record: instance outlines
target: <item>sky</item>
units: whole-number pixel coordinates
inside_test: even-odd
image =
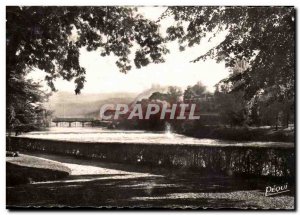
[[[196,63],[190,63],[190,61],[205,53],[212,48],[224,40],[227,32],[222,32],[209,42],[208,38],[204,38],[201,44],[190,48],[186,48],[183,52],[179,52],[179,46],[176,41],[167,43],[167,47],[171,52],[165,56],[165,63],[157,64],[149,64],[148,66],[137,69],[134,67],[126,74],[121,73],[115,63],[117,58],[113,56],[101,57],[98,51],[89,52],[82,48],[80,54],[80,63],[86,70],[86,82],[81,94],[88,93],[110,93],[123,92],[138,93],[148,89],[153,85],[168,86],[180,86],[183,90],[189,85],[193,85],[200,81],[207,86],[207,89],[212,92],[214,91],[214,85],[229,75],[229,73],[225,66],[224,62],[217,63],[213,60],[200,61]],[[148,19],[156,20],[166,9],[166,7],[139,7],[138,12]],[[58,91],[74,92],[75,86],[73,82],[69,82],[61,79],[57,79],[55,85]],[[42,81],[47,89],[46,84],[43,80],[45,75],[42,71],[34,70],[29,76],[35,80]],[[167,27],[173,24],[173,18],[166,18],[161,23],[160,32],[164,35]]]

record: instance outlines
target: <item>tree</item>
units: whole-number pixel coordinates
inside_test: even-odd
[[[179,101],[181,96],[183,95],[182,92],[181,88],[176,86],[170,86],[169,85],[168,90],[166,93],[156,92],[152,93],[152,94],[149,98],[149,100],[156,100],[167,101],[167,102],[172,104],[177,102]]]
[[[233,69],[231,75],[221,82],[228,88],[227,96],[236,95],[244,95],[239,99],[244,99],[243,103],[247,102],[246,113],[252,122],[258,122],[257,118],[259,109],[255,101],[264,98],[264,102],[275,109],[282,108],[279,112],[283,110],[288,110],[286,120],[293,110],[295,89],[294,81],[295,77],[295,11],[294,7],[169,7],[162,17],[172,15],[176,21],[174,26],[170,26],[167,30],[169,35],[168,40],[178,40],[181,47],[190,46],[201,43],[201,40],[207,36],[211,39],[223,31],[227,32],[225,39],[219,44],[211,49],[206,53],[191,61],[196,62],[210,58],[214,58],[217,62],[224,61],[226,66]],[[239,62],[244,62],[245,68],[238,71],[235,68]],[[187,28],[183,27],[187,24]]]
[[[152,93],[152,94],[149,98],[149,100],[158,100],[165,101],[169,98],[167,98],[167,94],[159,92],[156,92]]]
[[[222,91],[216,90],[215,94],[215,98],[217,106],[221,121],[226,125],[235,126],[241,126],[245,124],[247,119],[247,110],[246,106],[247,104],[245,100],[243,98],[243,92],[240,91],[236,92],[232,92],[230,93]]]
[[[169,86],[168,89],[167,96],[168,100],[166,100],[172,104],[178,102],[181,96],[183,95],[182,92],[181,88],[174,86]]]
[[[185,90],[183,95],[184,101],[188,101],[192,99],[194,95],[192,89],[191,85],[190,87],[189,85],[186,90]]]
[[[45,113],[47,115],[51,114],[43,107],[43,102],[47,101],[50,94],[45,93],[41,88],[41,84],[37,83],[30,79],[26,79],[23,75],[14,75],[13,80],[14,86],[9,86],[14,88],[14,90],[7,99],[9,102],[6,108],[7,117],[6,126],[9,133],[14,130],[15,132],[29,131],[33,129],[39,124],[46,124],[44,117]],[[13,82],[9,82],[10,85]]]
[[[206,86],[205,86],[199,81],[198,83],[193,86],[188,86],[186,90],[184,92],[184,100],[188,100],[197,99],[205,97],[208,93],[206,90]]]
[[[202,114],[205,113],[205,114],[210,113],[216,113],[216,104],[215,100],[214,95],[206,90],[206,86],[199,81],[195,85],[191,86],[188,86],[186,90],[184,92],[184,102],[189,103],[193,102],[191,103],[197,104]]]
[[[134,45],[135,55],[133,60],[136,67],[140,68],[151,63],[157,63],[164,62],[163,55],[169,52],[164,45],[164,40],[160,35],[158,30],[159,25],[152,21],[147,20],[137,13],[136,8],[128,7],[40,7],[15,6],[8,6],[6,9],[6,60],[7,112],[8,123],[12,123],[13,118],[20,115],[15,111],[20,111],[19,106],[23,106],[32,101],[22,96],[27,93],[18,85],[27,85],[28,87],[34,83],[25,82],[25,76],[36,67],[47,74],[45,79],[53,91],[55,90],[54,82],[58,77],[69,81],[74,80],[75,86],[75,93],[78,95],[83,88],[85,80],[85,70],[80,64],[79,60],[81,48],[85,48],[89,51],[99,51],[99,56],[105,56],[113,54],[118,58],[115,64],[119,67],[120,71],[125,73],[131,69],[131,60],[129,56]]]
[[[245,60],[250,66],[243,72],[239,73],[224,80],[224,82],[235,84],[237,82],[241,83],[231,90],[242,90],[245,92],[244,96],[248,101],[265,89],[271,88],[277,92],[272,95],[280,101],[294,99],[295,47],[295,9],[292,7],[209,7],[169,7],[167,11],[160,17],[173,16],[175,20],[175,25],[171,26],[167,29],[169,40],[179,40],[180,47],[191,46],[201,43],[202,38],[212,34],[209,40],[217,35],[220,31],[227,31],[228,33],[224,41],[204,54],[191,61],[194,62],[211,58],[218,60],[216,62],[225,61],[227,67],[233,67],[238,60]],[[184,27],[186,22],[187,28]]]
[[[283,102],[278,100],[270,100],[270,96],[272,98],[273,91],[268,91],[270,92],[267,92],[262,96],[257,99],[257,108],[258,110],[256,111],[260,119],[262,125],[266,125],[275,126],[276,130],[280,124],[283,127],[288,127],[290,122],[294,122],[294,101],[292,100],[287,100]]]
[[[116,64],[120,69],[120,71],[125,73],[131,69],[129,55],[134,44],[137,45],[134,62],[138,69],[151,63],[159,63],[164,61],[163,57],[168,51],[163,44],[164,40],[160,35],[158,30],[159,26],[154,22],[147,20],[137,13],[136,8],[128,7],[26,7],[8,6],[6,13],[7,17],[6,34],[7,56],[7,66],[8,80],[13,72],[22,73],[28,72],[33,68],[39,68],[47,73],[46,79],[52,89],[55,89],[53,82],[56,78],[60,77],[69,81],[74,79],[78,92],[82,89],[85,81],[85,69],[79,64],[80,48],[84,47],[89,51],[98,50],[102,57],[113,54],[118,57]]]

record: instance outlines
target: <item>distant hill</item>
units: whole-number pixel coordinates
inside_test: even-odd
[[[128,104],[132,102],[136,98],[138,94],[132,93],[115,93],[91,94],[83,93],[79,95],[75,95],[74,93],[66,92],[57,92],[52,95],[46,105],[48,108],[54,111],[54,117],[98,117],[101,105],[106,104],[118,104],[116,103]]]
[[[47,108],[54,111],[53,117],[89,117],[98,118],[99,116],[100,107],[104,104],[118,104],[116,103],[125,104],[134,104],[138,101],[150,97],[153,92],[164,92],[168,89],[166,86],[154,85],[151,88],[147,89],[142,92],[138,93],[122,93],[124,92],[116,93],[84,93],[77,95],[71,92],[62,92],[64,91],[54,93],[49,99],[49,101],[45,104]]]

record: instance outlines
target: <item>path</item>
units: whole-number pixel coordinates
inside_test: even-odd
[[[196,174],[189,173],[179,170],[171,172],[167,170],[146,168],[142,167],[119,164],[105,163],[97,161],[80,159],[70,157],[54,155],[36,154],[38,157],[62,163],[71,169],[71,175],[63,180],[42,182],[12,187],[7,187],[7,206],[60,206],[107,207],[111,206],[116,207],[169,207],[216,208],[284,208],[293,209],[294,200],[291,193],[273,197],[265,197],[264,192],[265,182],[248,179],[240,180],[229,178],[209,178]]]

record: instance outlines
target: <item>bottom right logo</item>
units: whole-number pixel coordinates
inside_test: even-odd
[[[265,196],[272,196],[287,192],[291,191],[288,188],[288,183],[284,183],[286,184],[280,185],[267,186],[265,192]]]

